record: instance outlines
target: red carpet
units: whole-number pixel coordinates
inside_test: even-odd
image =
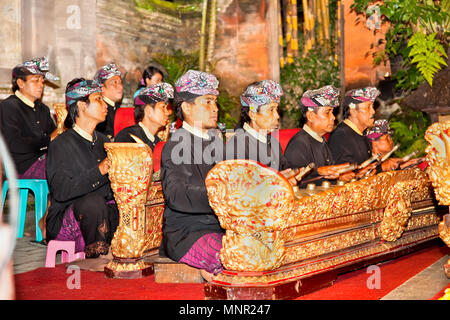
[[[54,268],[41,268],[15,276],[16,296],[16,300],[203,300],[203,284],[163,284],[155,283],[154,279],[154,275],[144,278],[138,279],[113,279],[105,278],[103,273],[99,272],[85,271],[80,271],[80,289],[73,288],[74,280],[74,273],[66,273],[66,269],[64,265],[58,265]],[[67,282],[71,285],[73,289],[68,288]]]
[[[103,273],[87,271],[80,271],[80,289],[69,289],[68,286],[76,284],[74,280],[74,273],[66,273],[65,265],[59,265],[55,268],[42,268],[22,274],[15,275],[16,295],[16,300],[156,300],[203,300],[203,284],[159,284],[154,282],[154,275],[146,278],[129,280],[119,279],[108,279],[104,277]],[[381,278],[380,289],[368,289],[366,283],[371,274],[366,273],[366,268],[339,276],[334,285],[299,298],[305,300],[375,300],[379,299],[416,274],[435,262],[448,253],[448,248],[443,246],[434,246],[379,265]]]
[[[344,274],[338,277],[333,286],[297,298],[303,300],[376,300],[380,299],[394,289],[444,256],[449,252],[448,247],[442,246],[433,246],[378,265],[380,268],[380,289],[369,289],[367,285],[368,278],[375,273],[368,273],[366,268]]]

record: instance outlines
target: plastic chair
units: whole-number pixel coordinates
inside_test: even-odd
[[[67,241],[51,240],[48,244],[47,249],[45,267],[48,268],[54,268],[55,266],[56,255],[58,251],[61,251],[61,263],[68,263],[74,261],[78,259],[85,259],[85,252],[79,252],[75,253],[75,241]]]
[[[47,197],[49,191],[47,181],[44,179],[17,179],[17,186],[19,190],[19,211],[18,224],[17,237],[22,239],[24,229],[27,205],[28,195],[29,190],[33,191],[35,198],[35,217],[36,237],[36,241],[40,241],[43,239],[41,231],[39,227],[39,221],[45,214],[47,207]],[[1,209],[3,209],[8,189],[8,180],[5,180],[3,184]]]

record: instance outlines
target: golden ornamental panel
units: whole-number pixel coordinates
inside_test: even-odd
[[[220,254],[220,258],[225,268],[229,270],[243,271],[248,270],[258,271],[275,269],[281,266],[285,252],[284,242],[278,231],[272,232],[263,231],[243,234],[237,234],[231,230],[227,230],[225,235],[222,240],[222,248]]]
[[[227,160],[216,165],[209,173],[205,182],[207,187],[209,202],[218,217],[222,227],[227,230],[220,259],[227,270],[256,271],[271,270],[285,264],[340,250],[379,238],[393,242],[400,238],[408,226],[414,205],[428,201],[432,196],[429,179],[422,171],[414,169],[382,173],[362,180],[331,188],[313,195],[295,198],[292,187],[282,175],[253,161],[241,160]],[[323,233],[321,241],[313,240],[308,243],[307,238],[319,237]],[[331,237],[325,236],[331,232],[342,232],[338,235]],[[292,245],[298,241],[303,241],[303,245]],[[358,231],[352,231],[358,226]]]
[[[426,158],[429,165],[427,172],[432,183],[437,200],[443,205],[450,205],[450,139],[449,135],[450,125],[450,120],[443,123],[434,123],[428,128],[425,134],[425,139],[429,144],[425,150],[427,154]]]
[[[285,259],[282,264],[287,264],[303,260],[337,251],[350,247],[362,244],[376,239],[376,226],[371,226],[359,229],[341,233],[336,235],[322,238],[300,244],[287,248]]]
[[[292,210],[294,202],[294,192],[288,181],[279,173],[271,168],[259,165],[257,162],[249,160],[226,160],[218,164],[210,170],[205,180],[210,204],[218,217],[221,225],[224,229],[232,230],[238,233],[251,233],[256,230],[263,231],[282,230],[286,225],[286,218]]]
[[[66,107],[65,103],[55,103],[53,105],[55,112],[56,118],[57,130],[58,134],[62,134],[65,130],[65,128],[64,123],[67,117],[68,113],[67,107]]]
[[[226,272],[216,275],[213,280],[213,283],[234,285],[235,286],[247,285],[256,286],[264,286],[268,284],[279,283],[312,275],[312,274],[324,272],[334,268],[342,267],[351,263],[388,252],[401,249],[408,246],[429,240],[437,236],[438,231],[436,226],[429,227],[404,234],[401,238],[393,242],[383,242],[377,240],[361,246],[347,249],[339,254],[332,255],[328,257],[322,257],[316,260],[312,259],[307,262],[296,265],[291,268],[286,268],[256,275],[250,275],[246,276],[245,273],[236,275],[231,275]]]
[[[419,170],[411,169],[402,171],[384,172],[379,174],[356,182],[348,183],[343,186],[338,186],[311,196],[299,198],[295,201],[294,207],[288,219],[288,226],[293,226],[350,215],[359,212],[365,212],[386,207],[394,198],[407,198],[409,202],[423,200],[430,197],[428,190],[429,181],[425,173]],[[419,198],[415,190],[418,190],[422,198]]]
[[[445,222],[445,220],[444,220],[440,222],[438,227],[439,233],[440,238],[443,240],[446,245],[450,247],[450,230],[447,226]]]
[[[147,198],[147,192],[151,181],[153,164],[152,161],[152,152],[149,146],[145,144],[131,143],[104,143],[108,158],[111,162],[111,166],[108,173],[112,188],[119,211],[120,216],[119,225],[114,235],[111,246],[113,256],[117,258],[139,258],[143,256],[144,252],[149,246],[151,240],[145,228],[145,205]]]

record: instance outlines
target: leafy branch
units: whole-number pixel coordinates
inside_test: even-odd
[[[412,48],[408,56],[412,58],[411,63],[416,63],[418,69],[429,84],[432,86],[433,77],[441,69],[441,65],[447,66],[446,61],[442,57],[448,58],[444,48],[436,38],[436,32],[429,35],[421,33],[415,33],[408,42],[408,47]]]

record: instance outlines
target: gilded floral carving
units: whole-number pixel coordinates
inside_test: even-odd
[[[430,185],[427,175],[419,170],[414,169],[382,173],[362,180],[331,188],[313,195],[295,198],[292,188],[280,173],[251,161],[241,160],[227,160],[216,165],[209,173],[205,181],[211,206],[217,215],[222,226],[226,231],[221,252],[221,260],[226,270],[245,271],[256,271],[273,270],[284,265],[346,249],[369,242],[383,240],[395,243],[401,239],[405,230],[437,224],[436,219],[414,217],[414,222],[410,224],[413,207],[426,205],[431,198]]]

